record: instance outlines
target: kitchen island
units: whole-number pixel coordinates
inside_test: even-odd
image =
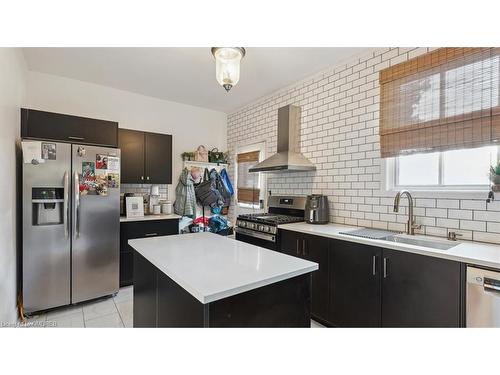
[[[210,233],[197,233],[169,236],[129,240],[129,244],[134,250],[134,327],[310,327],[311,285],[311,273],[318,269],[319,264]]]

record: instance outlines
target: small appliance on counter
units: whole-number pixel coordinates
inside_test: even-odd
[[[161,210],[162,214],[172,214],[172,203],[169,201],[162,201],[160,202],[161,206]]]
[[[159,187],[158,185],[152,185],[151,188],[149,196],[149,213],[152,214],[157,215],[161,214],[160,198]]]
[[[314,224],[325,224],[329,222],[329,210],[328,197],[324,195],[314,194],[312,195],[308,195],[306,199],[305,212],[305,216],[304,218],[307,223]]]
[[[126,198],[129,197],[137,197],[142,196],[141,194],[137,193],[124,193],[123,196],[120,197],[121,208],[120,213],[121,216],[127,216],[126,202]]]

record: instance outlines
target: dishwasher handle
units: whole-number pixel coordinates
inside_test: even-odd
[[[500,280],[497,280],[490,278],[485,277],[484,280],[483,286],[485,290],[493,291],[497,291],[500,292]]]

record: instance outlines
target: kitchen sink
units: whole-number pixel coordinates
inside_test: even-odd
[[[435,240],[421,236],[411,236],[396,232],[392,232],[388,231],[369,228],[360,228],[362,229],[351,230],[338,233],[352,236],[365,238],[392,242],[424,247],[442,250],[448,250],[458,245],[459,244],[444,240],[444,241]]]
[[[458,243],[447,243],[443,241],[437,241],[428,239],[418,238],[412,238],[397,235],[389,236],[382,240],[398,243],[402,243],[416,246],[420,246],[425,247],[442,250],[448,250],[458,245]]]

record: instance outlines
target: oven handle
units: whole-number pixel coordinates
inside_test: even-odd
[[[238,227],[235,228],[236,233],[238,233],[249,236],[266,240],[272,242],[276,242],[276,236],[272,234],[267,234],[251,230]]]

